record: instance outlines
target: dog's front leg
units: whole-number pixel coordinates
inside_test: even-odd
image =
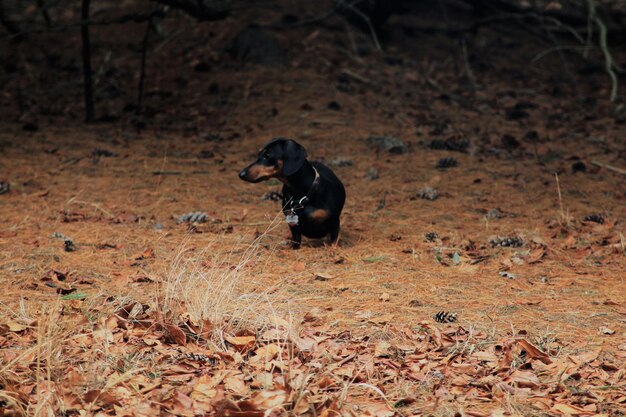
[[[292,235],[291,243],[293,249],[299,249],[301,244],[302,235],[301,232],[297,226],[290,226],[290,228]]]

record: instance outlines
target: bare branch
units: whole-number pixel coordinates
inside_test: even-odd
[[[156,2],[171,7],[171,8],[181,10],[193,17],[201,21],[211,21],[220,20],[228,16],[232,5],[232,0],[153,0]]]
[[[605,64],[605,69],[611,80],[611,85],[610,100],[614,102],[617,97],[618,89],[618,79],[614,69],[614,63],[612,55],[608,47],[607,36],[607,27],[597,14],[594,0],[588,0],[590,18],[596,25],[599,30],[599,46],[604,56]]]
[[[80,21],[57,26],[53,26],[48,28],[41,28],[17,32],[5,37],[0,37],[0,39],[7,38],[12,38],[30,34],[57,32],[67,31],[77,27],[81,27],[85,24],[92,26],[102,26],[118,24],[132,23],[141,23],[146,21],[153,17],[165,17],[165,11],[161,10],[156,10],[149,13],[141,14],[130,14],[122,16],[118,18],[96,20],[86,19],[88,20],[81,19]]]
[[[369,17],[361,11],[350,2],[342,2],[341,5],[349,9],[366,23],[370,31],[373,40],[376,47],[378,51],[382,51],[382,48],[377,36],[376,31]]]

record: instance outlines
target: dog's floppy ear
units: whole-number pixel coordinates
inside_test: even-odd
[[[301,145],[296,142],[292,140],[287,140],[284,146],[283,153],[283,175],[288,176],[295,174],[302,166],[307,156],[306,150]]]

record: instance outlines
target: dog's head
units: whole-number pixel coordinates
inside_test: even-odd
[[[281,138],[276,138],[269,142],[260,149],[257,159],[245,168],[239,173],[239,177],[243,180],[255,183],[263,181],[272,178],[284,179],[284,178],[294,174],[301,168],[305,161],[307,156],[306,150],[299,144],[293,140]]]

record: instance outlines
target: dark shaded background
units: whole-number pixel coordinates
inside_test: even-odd
[[[425,123],[407,110],[411,106],[430,106],[419,90],[437,90],[439,100],[463,107],[479,109],[482,101],[496,99],[483,94],[485,87],[499,84],[499,94],[514,94],[522,90],[534,89],[565,101],[583,117],[609,117],[616,123],[624,122],[623,92],[610,102],[611,83],[597,28],[589,18],[588,3],[567,2],[469,1],[307,1],[96,1],[90,1],[89,27],[95,122],[141,131],[146,129],[171,130],[188,135],[203,135],[211,140],[233,139],[264,128],[242,122],[244,131],[233,131],[231,121],[242,101],[253,100],[259,102],[254,111],[267,116],[269,122],[278,115],[285,93],[276,91],[288,73],[302,76],[301,88],[306,89],[308,70],[325,79],[328,108],[340,106],[336,97],[372,94],[376,102],[370,107],[415,119],[416,124]],[[11,2],[4,0],[1,7],[2,26],[0,80],[0,116],[5,123],[16,124],[26,131],[80,124],[85,121],[84,66],[81,51],[81,3],[60,0],[52,1]],[[624,54],[625,2],[597,3],[597,14],[608,29],[608,48],[615,62],[613,72],[620,78]],[[521,102],[517,108],[503,109],[505,118],[523,120],[534,104]],[[257,71],[263,79],[257,86],[239,82],[241,72]],[[398,95],[394,77],[415,83]]]

